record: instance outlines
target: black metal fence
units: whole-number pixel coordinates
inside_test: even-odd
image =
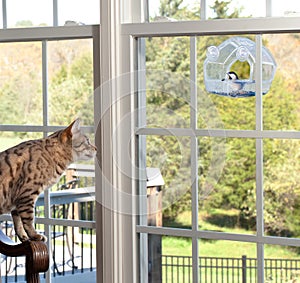
[[[257,260],[254,258],[250,258],[243,256],[240,258],[231,258],[209,257],[199,257],[199,282],[204,283],[253,283],[257,282]],[[265,283],[279,283],[300,282],[300,260],[296,259],[265,259],[264,263],[265,267]],[[176,256],[162,255],[162,282],[167,283],[179,283],[192,282],[192,258],[188,256]]]

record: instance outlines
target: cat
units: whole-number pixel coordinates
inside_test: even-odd
[[[67,128],[57,131],[45,138],[34,140],[26,141],[4,151],[0,153],[0,214],[11,213],[16,233],[21,242],[29,240],[40,241],[47,241],[47,239],[43,234],[38,234],[34,227],[34,211],[35,203],[40,193],[45,189],[57,183],[62,174],[70,164],[78,160],[87,160],[95,157],[97,149],[81,131],[80,126],[80,120],[76,119]]]

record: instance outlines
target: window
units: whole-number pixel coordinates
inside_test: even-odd
[[[262,54],[263,46],[270,48],[278,65],[276,75],[281,74],[283,65],[278,60],[275,41],[269,37],[275,36],[278,44],[285,36],[294,37],[283,32],[293,32],[298,26],[294,18],[287,19],[249,19],[194,22],[164,22],[152,24],[124,24],[122,32],[136,39],[139,63],[137,72],[132,74],[138,79],[137,112],[138,121],[135,130],[138,141],[139,179],[139,222],[136,228],[140,245],[140,282],[151,282],[147,275],[156,276],[154,266],[158,266],[153,255],[156,243],[162,240],[155,257],[160,263],[163,282],[170,280],[168,271],[169,265],[173,265],[173,271],[182,269],[179,277],[186,273],[188,282],[209,282],[202,277],[205,272],[203,265],[208,265],[201,260],[209,254],[205,249],[208,243],[215,244],[217,257],[224,258],[231,257],[233,244],[238,246],[247,253],[247,257],[255,258],[255,282],[266,282],[270,273],[275,274],[269,268],[268,257],[274,257],[272,250],[281,246],[290,247],[299,246],[299,240],[283,230],[274,237],[269,211],[276,207],[279,199],[284,199],[282,191],[278,190],[273,196],[275,184],[272,172],[284,170],[291,179],[296,184],[298,179],[293,175],[297,170],[295,164],[297,150],[292,154],[290,150],[298,145],[299,134],[292,121],[297,121],[294,107],[280,118],[271,119],[274,108],[274,100],[280,100],[276,114],[296,104],[294,98],[289,93],[283,82],[276,76],[268,93],[261,96],[264,78],[262,64]],[[207,47],[237,35],[252,39],[255,43],[255,59],[259,62],[255,68],[256,96],[249,98],[227,98],[208,93],[203,83],[202,70]],[[147,198],[147,166],[159,168],[165,181],[162,203],[163,208],[167,208],[169,199],[174,201],[178,213],[184,204],[190,203],[186,214],[181,214],[180,222],[163,222],[161,227],[148,225],[147,211],[149,204]],[[251,227],[245,230],[230,229],[230,222],[236,217],[232,200],[238,197],[240,192],[246,193],[247,204],[240,202],[246,217],[252,220]],[[217,186],[225,191],[224,197],[232,214],[222,215],[221,211],[205,210],[211,199],[218,208]],[[230,172],[235,176],[246,173],[252,176],[251,183],[247,180],[238,183],[235,190],[229,189],[232,178],[225,174]],[[290,156],[292,168],[280,169],[276,146],[282,150],[280,157]],[[218,221],[224,221],[226,215],[229,228],[218,225]],[[216,263],[210,263],[211,268],[221,266],[221,259]],[[179,254],[175,246],[183,246],[184,254]],[[231,116],[235,107],[239,110],[236,116]],[[246,150],[250,153],[249,158],[245,158],[244,154]],[[210,226],[202,220],[210,218]],[[279,209],[276,217],[285,213]],[[286,60],[285,64],[292,64],[292,60]],[[205,99],[210,101],[212,105],[205,104]],[[297,193],[292,188],[288,194]],[[284,223],[288,225],[287,219],[281,218]],[[204,198],[207,194],[216,198]],[[168,254],[164,253],[168,244]],[[164,205],[163,199],[169,197]],[[285,89],[281,94],[279,89]],[[225,252],[224,247],[230,248]]]
[[[0,134],[1,138],[1,151],[26,140],[40,138],[68,125],[74,119],[80,117],[82,121],[84,131],[93,139],[94,133],[94,79],[97,74],[98,66],[94,64],[94,56],[93,51],[96,50],[99,28],[95,26],[78,26],[69,34],[70,27],[53,28],[45,27],[32,29],[28,28],[22,32],[22,36],[17,32],[2,32],[0,47],[1,58],[3,67],[0,74],[1,116]],[[46,275],[47,282],[51,282],[51,277],[64,276],[70,273],[78,275],[88,270],[84,280],[95,281],[96,256],[95,217],[95,179],[94,162],[73,164],[60,181],[58,185],[44,192],[37,201],[36,210],[36,229],[47,235],[51,262],[49,271]],[[11,259],[7,259],[2,262],[2,276],[14,277],[16,281],[23,280],[25,271],[22,259],[15,262],[16,267],[11,266]],[[11,221],[10,215],[1,215],[1,221]],[[14,236],[9,223],[5,228],[10,235]],[[74,189],[71,195],[66,190]],[[26,41],[21,37],[26,35]]]

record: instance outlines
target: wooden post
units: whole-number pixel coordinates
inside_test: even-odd
[[[148,248],[149,268],[148,283],[158,283],[162,282],[162,254],[161,235],[156,235],[148,234]],[[162,193],[159,185],[156,187],[151,187],[147,188],[148,208],[148,226],[162,226]]]

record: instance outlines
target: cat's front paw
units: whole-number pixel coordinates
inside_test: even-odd
[[[18,235],[18,237],[21,242],[25,242],[29,240],[29,237],[25,234],[21,234],[23,235]]]
[[[40,241],[47,242],[47,237],[45,235],[39,234],[38,233],[36,234],[31,236],[30,239],[30,240],[35,241]]]

